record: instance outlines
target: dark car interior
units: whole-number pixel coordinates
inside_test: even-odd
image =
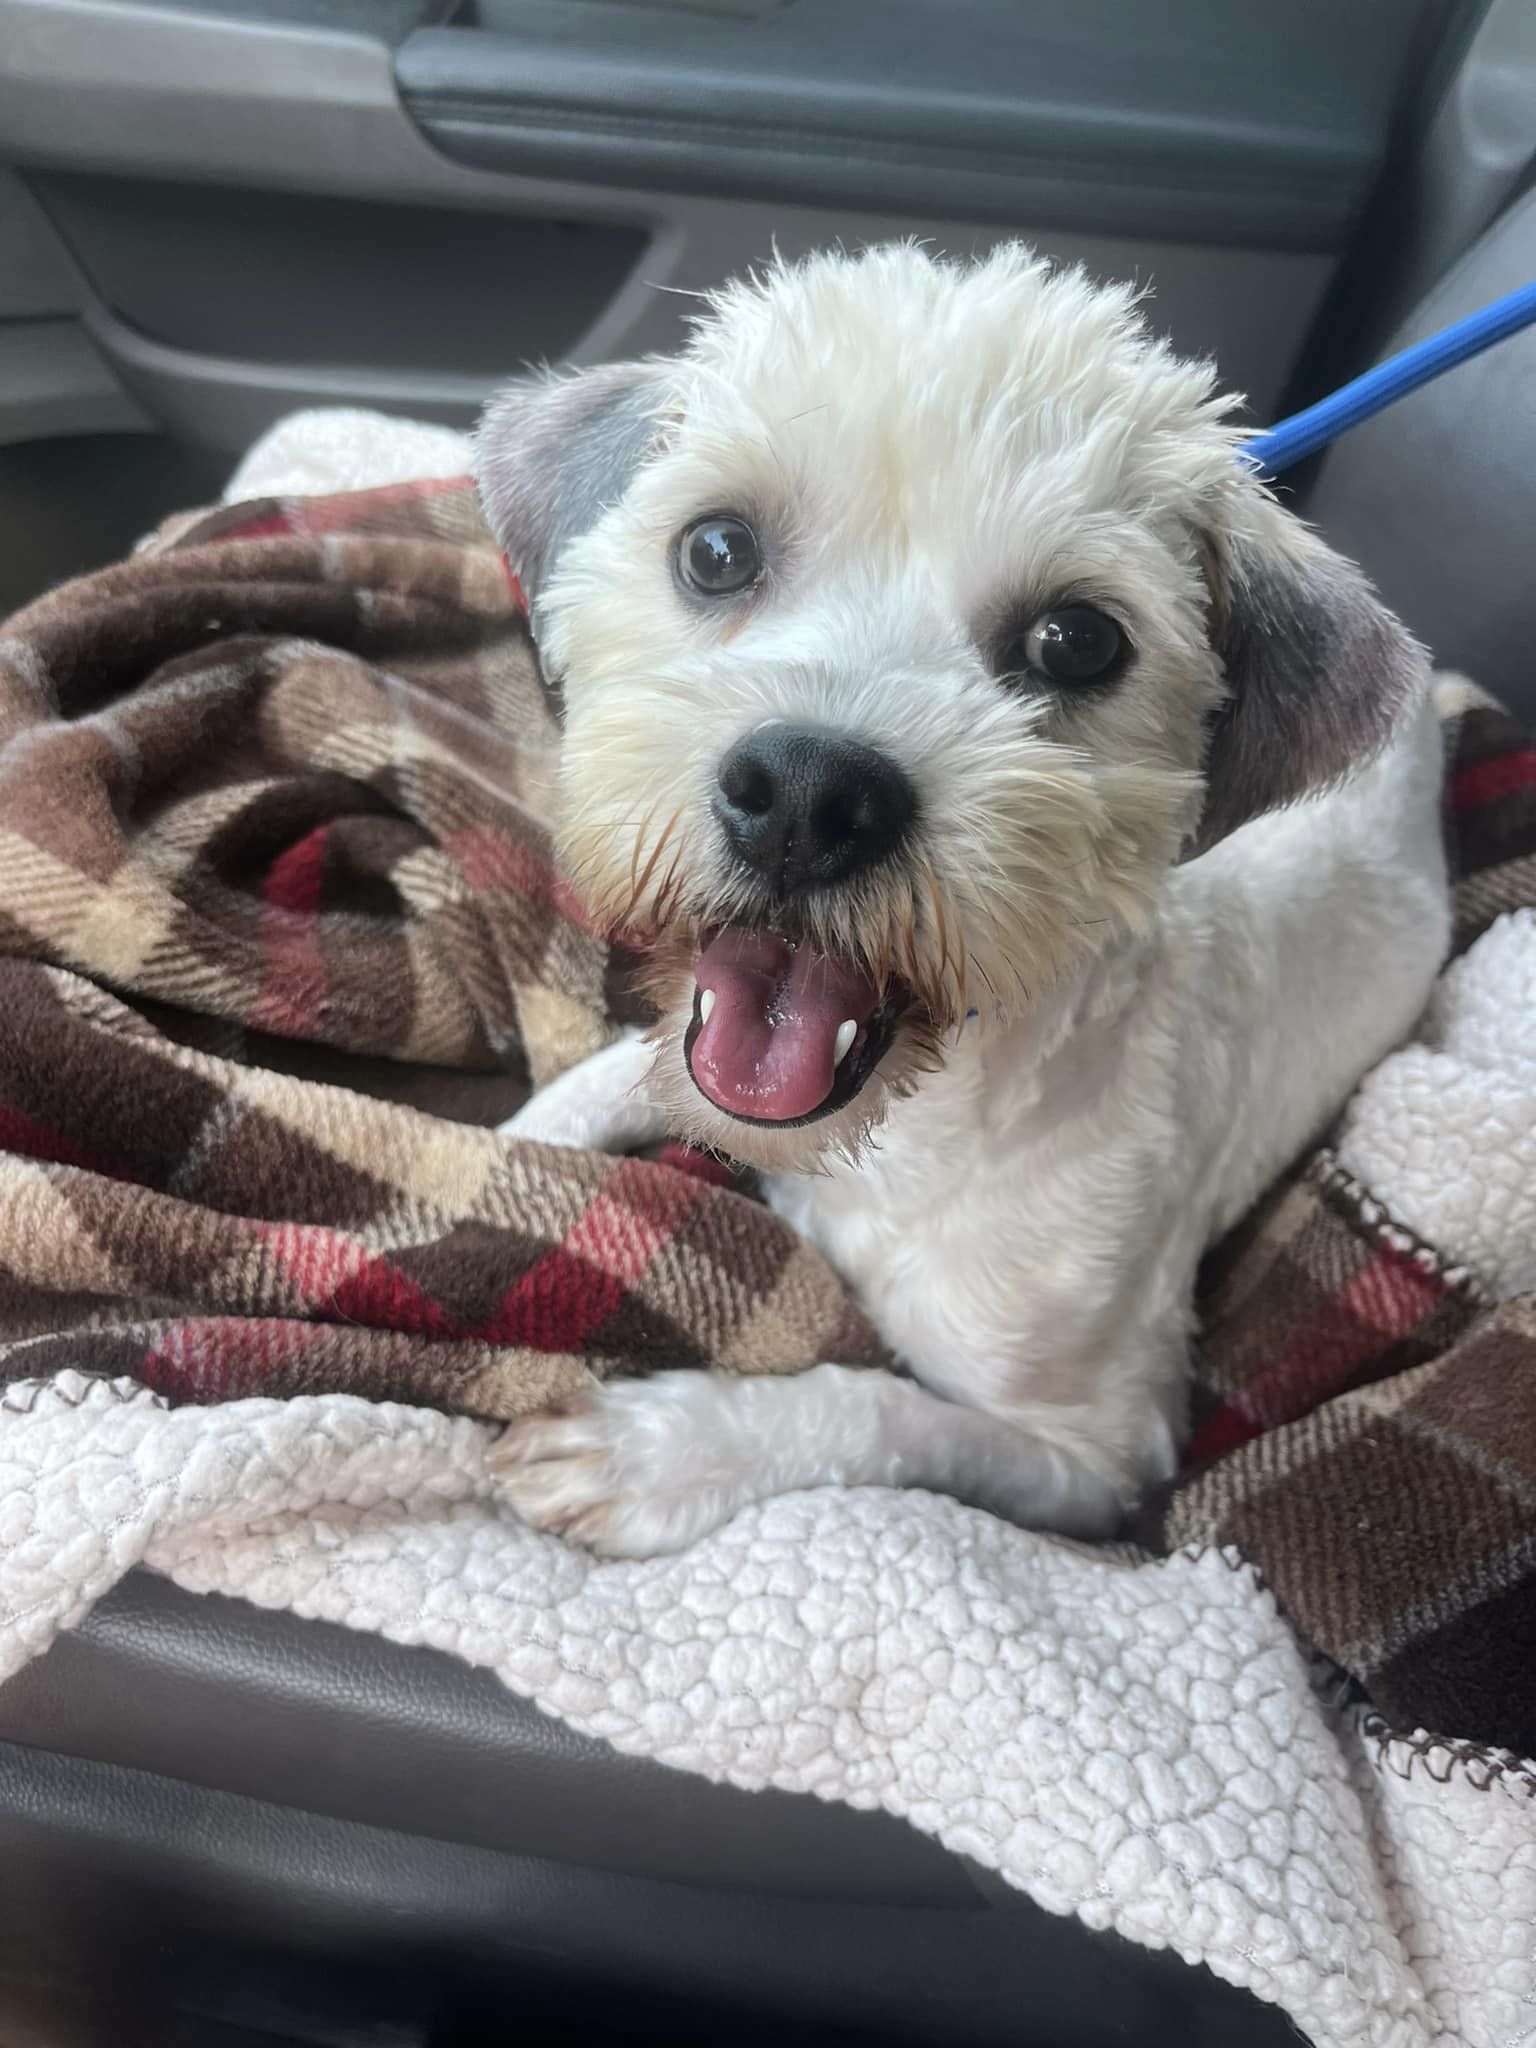
[[[1262,424],[1536,274],[1536,0],[932,0],[0,0],[0,595],[9,611],[58,579],[113,558],[171,509],[212,500],[249,443],[294,408],[335,403],[466,426],[493,385],[528,360],[596,361],[671,346],[694,293],[778,248],[919,234],[957,253],[1013,236],[1155,288],[1154,316],[1184,350],[1211,354]],[[1051,1915],[892,1817],[710,1784],[583,1740],[454,1660],[209,1597],[140,1571],[0,1692],[0,2044],[7,2048],[490,2043],[525,2025],[577,2039],[1075,2044],[1294,2041],[1282,2015],[1202,1973]],[[1289,496],[1365,567],[1439,660],[1535,712],[1536,332],[1528,332],[1368,424],[1286,481]]]

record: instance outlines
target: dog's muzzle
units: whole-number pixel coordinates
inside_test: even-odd
[[[695,1010],[683,1051],[695,1084],[713,1105],[741,1121],[784,1127],[828,1115],[856,1096],[889,1046],[907,997],[881,988],[859,963],[829,957],[795,935],[797,903],[812,893],[845,884],[896,855],[917,821],[917,797],[906,775],[875,749],[836,731],[776,724],[760,727],[733,746],[720,765],[714,813],[733,859],[760,885],[773,910],[760,928],[727,927],[709,936],[697,962]]]

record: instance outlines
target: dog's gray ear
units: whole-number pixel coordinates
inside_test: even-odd
[[[1208,543],[1212,641],[1223,663],[1229,695],[1211,723],[1205,766],[1207,788],[1203,811],[1186,859],[1204,851],[1252,817],[1279,808],[1339,780],[1378,751],[1427,676],[1427,657],[1399,620],[1384,607],[1361,571],[1273,501],[1256,493],[1247,508],[1243,535],[1226,534]]]
[[[669,386],[664,362],[607,365],[578,374],[536,374],[513,384],[489,402],[476,436],[475,473],[486,518],[536,617],[538,597],[567,541],[587,531],[622,493],[630,476],[658,436],[668,411]]]

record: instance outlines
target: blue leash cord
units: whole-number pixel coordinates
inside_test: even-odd
[[[1271,477],[1293,466],[1356,425],[1440,375],[1536,321],[1536,284],[1535,280],[1370,369],[1314,405],[1253,436],[1244,444],[1241,454],[1262,476]]]

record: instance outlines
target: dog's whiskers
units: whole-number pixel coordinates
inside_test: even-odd
[[[641,885],[638,876],[646,835],[660,805],[659,798],[646,813],[636,832],[632,854],[630,871],[632,904],[638,897]]]
[[[670,921],[675,893],[681,885],[679,872],[685,847],[681,843],[675,850],[671,864],[657,893],[655,909],[655,918],[658,925],[664,926]]]
[[[936,879],[931,868],[925,864],[921,872],[927,884],[940,946],[940,956],[938,974],[941,980],[945,977],[950,957],[949,933],[941,896]]]
[[[634,915],[643,899],[662,856],[683,815],[684,806],[679,805],[658,838],[633,888],[630,900],[620,921],[627,923]],[[677,864],[676,857],[672,866],[674,872]]]

